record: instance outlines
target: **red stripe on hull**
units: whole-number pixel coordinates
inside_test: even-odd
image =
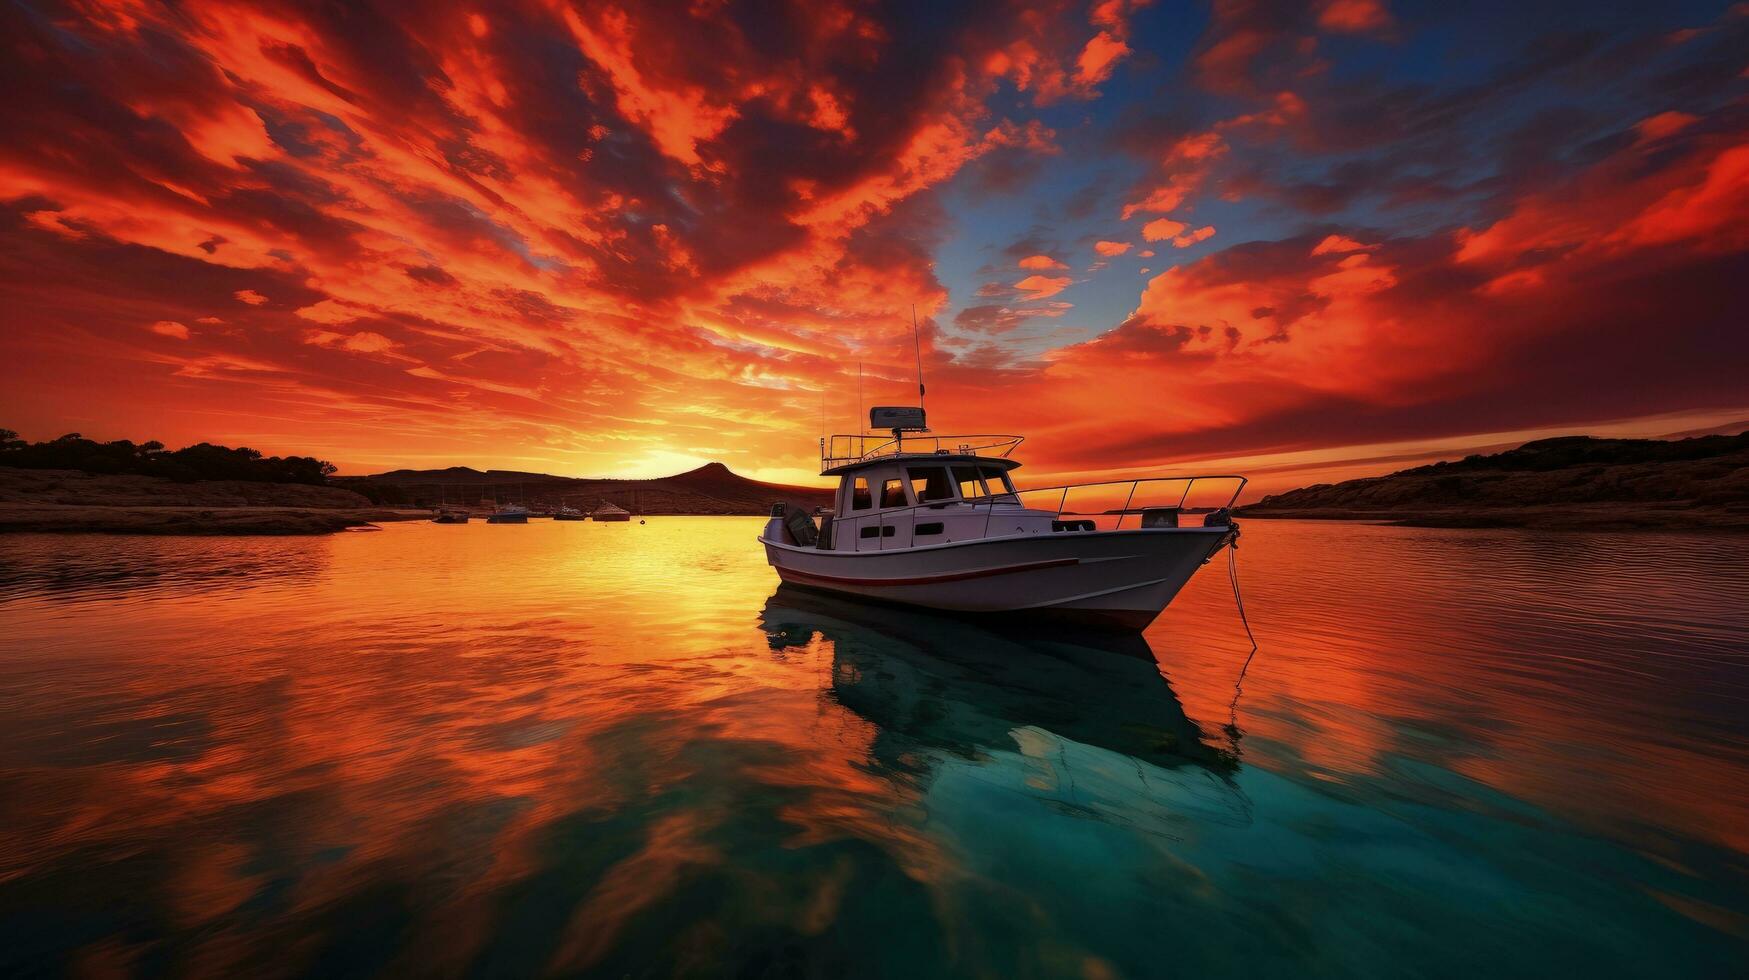
[[[780,577],[787,578],[791,576],[812,581],[845,585],[872,586],[904,586],[933,584],[989,577],[1047,568],[1079,564],[1079,559],[1065,558],[1003,567],[908,578],[861,578],[825,575],[779,566]]]

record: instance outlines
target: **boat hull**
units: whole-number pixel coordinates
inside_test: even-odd
[[[602,515],[593,516],[591,519],[597,522],[629,522],[632,516],[628,515],[610,515],[600,516]]]
[[[487,523],[492,524],[526,524],[528,521],[528,516],[524,514],[508,515],[501,515],[496,514],[490,515],[486,518]]]
[[[1017,535],[920,548],[854,552],[822,551],[762,538],[770,562],[785,584],[957,613],[1037,617],[1120,631],[1140,631],[1159,615],[1199,567],[1236,536],[1236,526]]]

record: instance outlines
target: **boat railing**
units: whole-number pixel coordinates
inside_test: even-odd
[[[935,435],[926,433],[912,433],[896,438],[890,433],[875,434],[841,434],[821,438],[821,472],[862,461],[908,453],[978,455],[1007,458],[1025,438],[1016,435],[988,434]]]
[[[1005,492],[970,499],[956,498],[870,512],[866,514],[833,516],[832,534],[854,533],[860,542],[861,529],[870,524],[883,528],[876,535],[876,550],[884,550],[888,535],[884,528],[889,524],[900,526],[896,518],[910,517],[914,526],[916,511],[939,511],[958,505],[984,510],[983,537],[989,537],[992,520],[1000,513],[1013,513],[1017,507],[1033,513],[1054,513],[1053,521],[1092,522],[1092,529],[1081,528],[1086,533],[1122,530],[1127,518],[1137,517],[1134,527],[1143,527],[1142,517],[1151,511],[1169,511],[1177,515],[1207,515],[1231,509],[1247,483],[1247,477],[1223,474],[1217,475],[1171,476],[1082,483]]]

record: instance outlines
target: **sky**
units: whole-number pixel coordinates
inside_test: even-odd
[[[1651,436],[1749,427],[1749,276],[1749,4],[1449,2],[744,3],[296,3],[7,0],[0,134],[0,423],[27,436],[213,442],[328,458],[350,473],[455,464],[592,476],[659,476],[715,460],[756,478],[815,483],[820,431],[857,432],[858,405],[915,404],[918,347],[936,431],[1020,433],[1029,478],[1247,471],[1257,492],[1368,474],[1567,432]]]

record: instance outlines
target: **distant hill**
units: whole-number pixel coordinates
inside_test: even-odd
[[[533,508],[553,508],[561,503],[587,510],[609,501],[636,514],[667,515],[764,515],[776,500],[811,507],[830,504],[831,490],[763,483],[735,474],[723,464],[713,462],[688,472],[655,479],[573,478],[540,473],[455,467],[433,470],[399,470],[363,477],[335,477],[331,482],[367,493],[394,486],[408,505],[430,506],[446,501],[452,505],[477,506],[483,498],[521,502]]]
[[[1313,486],[1268,496],[1240,512],[1253,517],[1384,520],[1401,524],[1454,527],[1663,528],[1749,529],[1749,432],[1745,433],[1672,440],[1603,439],[1579,435],[1538,440],[1505,452],[1419,467],[1384,476]]]

